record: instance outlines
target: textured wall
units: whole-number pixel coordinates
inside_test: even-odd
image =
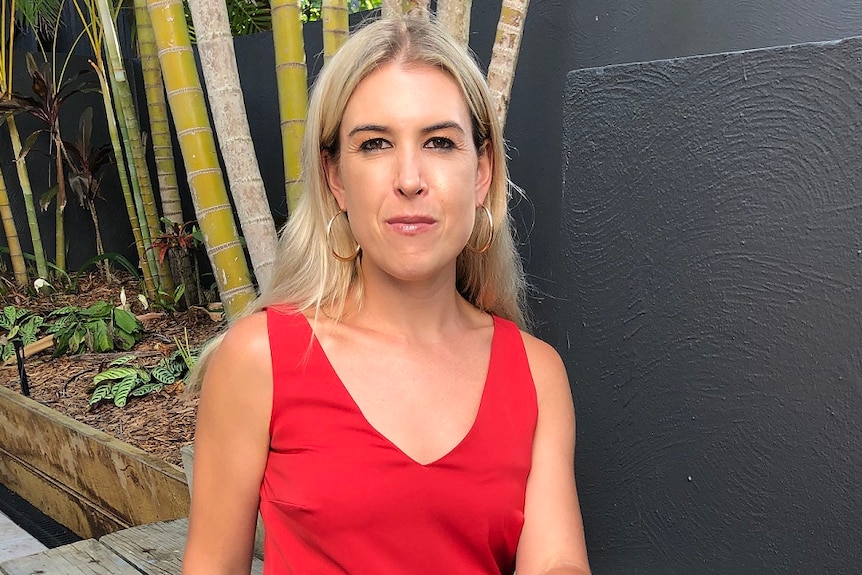
[[[578,476],[594,573],[858,573],[862,546],[862,349],[862,202],[859,195],[862,173],[862,40],[580,70],[569,74],[564,124],[563,271],[567,302],[558,314],[578,411],[579,437]]]

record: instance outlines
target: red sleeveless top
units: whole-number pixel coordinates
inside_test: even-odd
[[[535,390],[521,335],[515,324],[495,316],[489,369],[475,422],[463,440],[442,458],[425,465],[415,462],[369,424],[338,377],[303,314],[269,309],[267,313],[274,381],[270,450],[260,491],[260,509],[265,526],[264,575],[396,574],[467,575],[513,573],[514,558],[524,519],[525,493],[538,410]]]

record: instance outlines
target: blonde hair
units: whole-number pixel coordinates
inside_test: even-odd
[[[305,192],[282,231],[271,279],[257,298],[240,316],[249,315],[270,306],[289,304],[301,310],[325,311],[330,317],[341,318],[350,293],[361,299],[361,278],[358,259],[351,263],[340,262],[332,256],[326,235],[328,221],[340,210],[327,184],[322,156],[326,153],[336,158],[339,152],[339,129],[348,100],[359,83],[374,70],[390,62],[408,66],[430,66],[447,73],[460,87],[472,116],[474,141],[480,153],[492,154],[493,169],[490,188],[485,204],[494,218],[493,241],[485,253],[476,253],[464,247],[456,262],[456,286],[461,295],[479,309],[513,321],[523,328],[527,328],[524,272],[514,242],[508,207],[512,186],[509,180],[503,135],[484,76],[470,53],[434,22],[419,18],[395,17],[375,21],[357,30],[324,68],[315,82],[310,99],[303,146],[303,173]],[[331,242],[340,254],[349,255],[356,245],[344,218],[338,218],[332,229]],[[468,245],[482,246],[489,236],[488,219],[477,212],[476,225]],[[193,388],[205,369],[208,357],[220,341],[219,336],[202,355],[190,383]]]

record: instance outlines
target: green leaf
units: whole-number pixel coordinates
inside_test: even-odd
[[[105,399],[110,399],[112,396],[112,382],[108,382],[96,387],[89,401],[89,405],[93,405]]]
[[[117,366],[125,364],[132,360],[137,356],[133,355],[126,355],[118,358],[114,360],[107,365],[112,366]]]
[[[83,316],[105,318],[110,317],[110,314],[113,307],[110,303],[104,301],[100,301],[93,304],[89,307],[81,311]]]
[[[3,311],[3,315],[2,319],[3,321],[0,325],[6,329],[11,328],[17,318],[16,308],[10,305],[5,307]]]
[[[92,335],[93,345],[92,349],[96,352],[104,352],[112,350],[114,348],[112,339],[109,334],[107,324],[101,320],[88,322],[88,330]]]
[[[163,365],[158,365],[152,369],[151,374],[154,379],[163,384],[168,385],[173,384],[176,380],[176,375],[174,371]]]
[[[107,369],[93,377],[93,384],[96,385],[104,381],[111,380],[121,380],[133,376],[137,376],[137,371],[135,367],[122,366],[118,366]]]
[[[132,313],[118,308],[114,308],[114,319],[115,325],[128,334],[133,334],[142,330],[142,325]]]
[[[114,390],[114,402],[117,407],[125,407],[129,394],[138,383],[137,372],[135,374],[125,378],[115,385]]]
[[[136,388],[129,394],[136,397],[140,397],[159,390],[163,388],[163,384],[160,382],[152,382]]]
[[[136,342],[135,338],[131,335],[121,330],[114,330],[114,338],[117,348],[122,350],[127,351],[133,347]]]

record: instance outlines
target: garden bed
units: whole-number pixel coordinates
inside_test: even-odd
[[[146,396],[132,398],[123,409],[107,401],[91,407],[89,403],[93,377],[123,352],[52,357],[52,348],[28,358],[25,363],[31,399],[22,397],[16,365],[0,366],[0,454],[6,463],[0,466],[0,482],[12,483],[9,487],[82,536],[93,536],[138,523],[181,516],[188,506],[187,491],[182,474],[180,448],[192,442],[197,399],[184,392],[182,381]],[[144,322],[144,338],[130,351],[143,362],[152,364],[176,350],[176,340],[198,346],[224,328],[203,309],[161,314]],[[93,275],[82,278],[78,294],[30,297],[15,292],[0,298],[0,307],[11,305],[45,314],[64,305],[86,306],[99,300],[119,304],[120,289],[125,288],[127,301],[136,301],[137,283],[128,279],[107,284],[101,277]]]

